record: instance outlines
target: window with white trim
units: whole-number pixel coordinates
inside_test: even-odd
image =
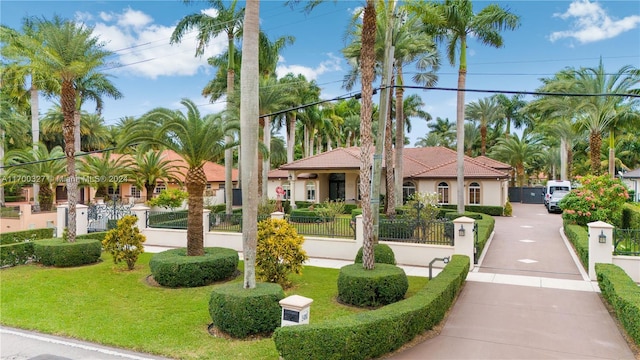
[[[164,190],[166,190],[166,184],[163,182],[159,182],[161,183],[157,183],[155,188],[154,191],[155,194],[158,194]]]
[[[440,182],[437,187],[438,201],[441,204],[449,204],[449,187],[448,183],[444,182]]]
[[[416,191],[416,187],[415,183],[410,181],[407,181],[403,183],[403,203],[406,203],[409,199]]]
[[[469,186],[469,204],[479,205],[480,203],[480,194],[481,187],[480,189],[480,184],[476,182],[472,182]]]
[[[315,201],[316,197],[316,193],[315,184],[313,181],[308,181],[306,184],[306,201]]]
[[[141,193],[140,189],[138,189],[136,185],[131,185],[130,192],[131,197],[135,198],[139,198],[141,197]]]
[[[284,192],[283,200],[290,200],[291,196],[291,191],[290,186],[291,186],[289,182],[284,182],[282,185]]]

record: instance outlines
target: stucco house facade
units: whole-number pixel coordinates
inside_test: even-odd
[[[326,200],[343,200],[347,203],[359,204],[359,181],[360,151],[359,147],[349,147],[336,149],[283,165],[279,169],[269,172],[268,195],[270,199],[278,199],[277,189],[280,187],[285,192],[281,199],[290,199],[320,203]],[[438,193],[440,204],[457,204],[457,178],[456,151],[442,147],[424,147],[422,148],[405,148],[403,154],[404,163],[403,170],[403,199],[416,192]],[[465,205],[480,205],[503,206],[507,202],[510,165],[485,157],[464,157],[464,167]],[[380,193],[386,193],[383,185]]]
[[[634,202],[640,202],[640,168],[631,171],[627,172],[621,175],[621,178],[623,182],[628,188],[634,192]]]

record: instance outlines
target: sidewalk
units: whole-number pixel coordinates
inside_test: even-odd
[[[542,205],[530,205],[514,204],[514,218],[496,218],[495,236],[487,246],[479,267],[469,274],[467,281],[457,301],[451,310],[439,335],[391,356],[392,359],[634,359],[634,355],[601,300],[597,284],[589,281],[569,246],[558,231],[562,224],[561,215],[547,213]]]

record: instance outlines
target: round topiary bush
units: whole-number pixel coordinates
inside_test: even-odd
[[[361,264],[354,264],[341,267],[338,279],[338,298],[341,302],[362,307],[377,306],[390,304],[403,299],[408,287],[408,279],[403,269],[394,265],[377,263],[373,270],[365,270]]]
[[[374,255],[375,263],[382,263],[387,264],[396,265],[395,256],[391,247],[385,244],[374,244]],[[362,246],[358,251],[354,263],[362,263],[363,251]]]
[[[255,289],[244,289],[242,283],[232,283],[219,286],[212,291],[209,306],[209,312],[215,327],[235,338],[245,338],[250,335],[271,333],[280,325],[281,309],[279,301],[284,298],[284,291],[280,285],[273,283],[257,283]]]
[[[149,264],[154,280],[160,285],[168,287],[194,287],[208,285],[214,282],[230,278],[236,272],[239,260],[237,251],[227,248],[212,247],[204,249],[206,254],[202,256],[186,256],[186,249],[174,249],[155,254],[150,261]]]
[[[34,242],[34,255],[37,262],[45,266],[66,267],[78,266],[97,262],[101,255],[102,245],[99,239],[78,239],[74,242],[67,242],[60,238],[51,239],[39,240]]]

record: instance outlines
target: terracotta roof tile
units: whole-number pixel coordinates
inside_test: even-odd
[[[360,151],[359,147],[351,147],[349,148],[337,148],[330,151],[295,161],[291,163],[280,166],[280,170],[313,170],[336,169],[359,169],[360,165]]]

